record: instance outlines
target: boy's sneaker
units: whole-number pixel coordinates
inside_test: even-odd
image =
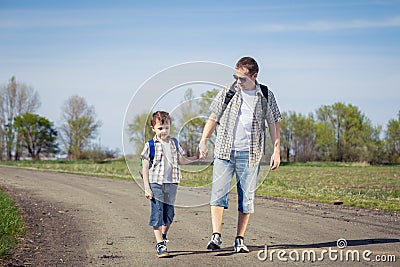
[[[156,244],[156,250],[158,258],[167,257],[171,256],[170,255],[168,252],[166,245],[163,243],[165,242],[161,242]]]
[[[234,251],[237,253],[248,253],[250,252],[246,245],[245,246],[243,238],[237,237],[235,238],[234,247]]]
[[[166,234],[163,234],[162,237],[164,244],[165,246],[169,241],[167,237]]]
[[[211,239],[208,244],[207,247],[207,249],[215,250],[219,250],[222,243],[221,237],[220,234],[216,233],[214,233],[211,237]]]

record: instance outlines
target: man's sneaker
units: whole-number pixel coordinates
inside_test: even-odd
[[[222,243],[221,237],[220,234],[214,233],[211,237],[211,239],[208,244],[207,247],[207,249],[215,250],[219,250]]]
[[[246,245],[245,246],[243,238],[237,237],[236,239],[235,237],[234,247],[234,251],[237,253],[248,253],[250,252]]]
[[[163,243],[165,242],[161,242],[156,244],[156,250],[158,258],[167,257],[171,256],[170,255],[168,252],[166,245]]]

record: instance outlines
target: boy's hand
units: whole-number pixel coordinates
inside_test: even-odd
[[[147,199],[151,200],[153,197],[153,193],[151,189],[149,188],[145,188],[145,195],[146,199]]]

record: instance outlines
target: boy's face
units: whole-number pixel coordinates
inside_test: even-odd
[[[154,131],[158,139],[163,141],[167,141],[170,133],[170,121],[165,122],[167,123],[162,124],[161,121],[157,120],[156,124],[152,127],[153,133]]]

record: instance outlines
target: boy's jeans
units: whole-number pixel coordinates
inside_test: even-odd
[[[174,205],[176,197],[177,190],[178,184],[174,183],[165,183],[161,185],[154,183],[150,183],[150,186],[153,193],[153,197],[151,200],[151,212],[149,226],[166,226],[171,224],[175,215],[174,210]]]

